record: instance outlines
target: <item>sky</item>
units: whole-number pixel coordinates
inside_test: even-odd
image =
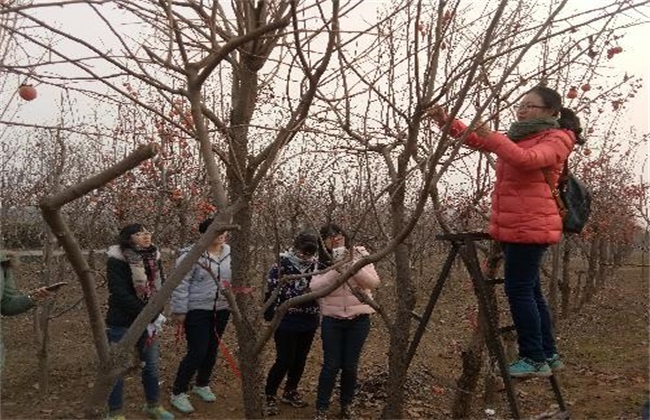
[[[643,133],[650,132],[650,49],[647,44],[650,39],[650,23],[629,28],[619,42],[624,52],[616,56],[611,62],[613,72],[625,71],[630,76],[641,76],[644,80],[644,88],[626,107],[623,117],[620,122],[622,126],[633,126]],[[37,14],[49,23],[76,34],[100,49],[117,51],[120,47],[109,34],[100,20],[83,5],[69,5],[62,7],[41,9]],[[18,121],[35,124],[54,123],[58,117],[58,104],[61,98],[61,91],[52,87],[43,85],[38,88],[39,98],[31,102],[23,102],[15,117]],[[370,21],[376,16],[375,9],[384,6],[384,1],[365,1],[359,10],[349,17],[352,21],[356,19]],[[570,0],[567,9],[595,6],[609,3],[602,0]],[[76,104],[80,116],[86,112],[94,106],[93,102],[86,98],[79,98]],[[116,21],[124,18],[117,14],[111,17]],[[132,26],[125,26],[130,31],[138,31]],[[7,98],[6,91],[0,98]],[[36,4],[45,0],[36,0]],[[647,157],[650,150],[646,150]],[[0,138],[2,133],[0,126]]]

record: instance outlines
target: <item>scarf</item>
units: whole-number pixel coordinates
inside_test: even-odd
[[[123,254],[131,269],[132,275],[132,281],[138,298],[146,302],[161,286],[161,276],[158,269],[157,258],[158,252],[156,247],[152,245],[148,248],[142,249],[124,248]]]
[[[506,135],[515,143],[532,135],[548,129],[559,128],[559,124],[556,118],[552,117],[547,117],[543,118],[540,118],[522,121],[513,122],[510,127]]]
[[[281,257],[284,257],[288,259],[294,267],[304,274],[304,273],[313,269],[315,261],[315,257],[310,259],[306,260],[299,258],[294,254],[294,250],[293,249],[285,253],[281,253]]]

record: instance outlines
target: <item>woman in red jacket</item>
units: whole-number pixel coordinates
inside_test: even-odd
[[[576,143],[582,144],[580,121],[572,110],[562,107],[560,94],[548,87],[536,86],[525,95],[517,109],[517,121],[512,123],[506,135],[480,128],[468,134],[464,144],[479,150],[495,153],[498,157],[496,168],[496,182],[492,193],[489,232],[494,239],[502,243],[505,261],[505,290],[518,336],[519,359],[508,366],[512,377],[539,376],[550,376],[553,369],[561,368],[562,364],[556,349],[548,307],[542,292],[540,282],[540,269],[543,255],[549,245],[560,242],[562,234],[562,220],[555,200],[544,175],[544,169],[550,173],[552,181],[557,184],[565,161]],[[429,114],[440,127],[447,122],[448,116],[442,107],[436,105],[429,110]],[[450,135],[459,138],[467,128],[459,119],[450,122]]]

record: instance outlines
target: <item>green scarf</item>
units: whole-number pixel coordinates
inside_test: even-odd
[[[556,118],[552,117],[547,117],[543,118],[540,118],[522,121],[513,122],[510,126],[507,135],[513,142],[517,142],[532,135],[551,128],[559,128],[559,124]]]

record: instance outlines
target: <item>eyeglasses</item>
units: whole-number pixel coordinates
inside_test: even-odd
[[[546,106],[542,106],[530,104],[523,103],[525,104],[518,104],[516,107],[521,110],[527,110],[536,108],[539,109],[546,109],[550,108]]]
[[[152,233],[146,230],[143,230],[134,234],[136,236],[151,236],[152,234]]]

